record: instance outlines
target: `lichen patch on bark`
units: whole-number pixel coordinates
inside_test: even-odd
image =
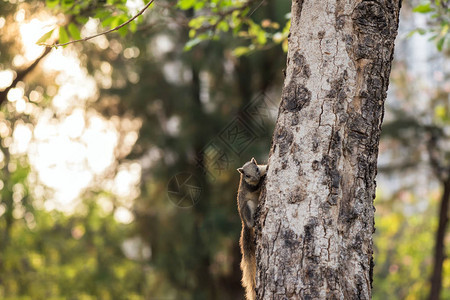
[[[290,84],[284,88],[282,96],[282,107],[287,111],[296,113],[300,111],[303,107],[309,105],[311,98],[311,93],[305,86],[294,84]]]

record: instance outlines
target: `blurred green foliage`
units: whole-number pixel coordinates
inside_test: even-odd
[[[189,50],[203,41],[216,40],[230,31],[235,37],[241,39],[241,45],[235,47],[233,51],[234,55],[239,56],[252,53],[257,50],[263,50],[280,44],[285,52],[287,51],[287,38],[290,26],[290,13],[286,13],[284,18],[273,19],[269,18],[261,19],[252,16],[260,7],[263,2],[253,0],[243,1],[239,0],[227,1],[202,1],[182,0],[175,3],[171,0],[162,4],[186,11],[191,15],[187,22],[189,27],[189,39],[185,44],[184,49]],[[68,24],[57,26],[58,38],[58,44],[64,44],[71,40],[77,40],[81,38],[79,28],[86,24],[89,19],[88,16],[99,20],[103,27],[111,29],[117,27],[133,17],[133,13],[129,9],[124,0],[112,1],[76,1],[46,0],[47,7],[70,16]],[[142,23],[143,17],[138,18],[126,26],[119,28],[118,33],[124,37],[129,31],[136,32],[138,25]],[[55,43],[52,39],[55,28],[53,28],[39,39],[37,43],[51,45]],[[282,3],[277,5],[285,8],[288,12],[289,3]]]
[[[7,231],[3,221],[1,228],[4,235],[8,231],[8,240],[3,239],[1,249],[0,272],[1,276],[0,285],[0,298],[5,299],[145,299],[147,278],[139,261],[130,260],[124,256],[121,246],[130,232],[131,227],[117,223],[112,216],[103,216],[94,199],[85,199],[86,206],[86,213],[78,213],[68,216],[61,212],[29,208],[22,219],[15,220]]]
[[[374,251],[375,264],[373,288],[373,299],[426,299],[430,288],[429,279],[433,264],[432,253],[435,241],[435,231],[437,227],[437,209],[440,198],[439,194],[430,195],[430,205],[424,212],[406,213],[404,207],[416,204],[419,199],[414,199],[414,195],[406,190],[397,195],[407,199],[406,203],[400,204],[398,199],[378,199],[375,203],[377,210],[375,223],[376,227]],[[444,265],[441,299],[450,299],[450,265],[448,259]],[[450,254],[449,248],[446,253]]]
[[[422,2],[413,8],[413,12],[427,15],[428,26],[425,28],[418,28],[412,31],[410,34],[418,33],[422,35],[427,34],[430,36],[430,40],[435,42],[437,48],[440,52],[445,48],[450,49],[450,9],[448,1],[444,0],[437,0],[433,1],[426,1]]]
[[[57,25],[38,39],[37,44],[44,45],[51,45],[56,43],[60,44],[64,44],[72,40],[81,40],[80,28],[84,26],[90,18],[94,18],[100,20],[103,27],[110,29],[117,27],[126,22],[133,17],[135,13],[128,8],[126,0],[112,0],[102,1],[94,0],[86,1],[64,0],[45,0],[46,7],[53,10],[56,13],[61,12],[68,16],[67,22],[64,24]],[[119,28],[117,32],[123,37],[129,32],[136,32],[138,24],[142,23],[144,17],[140,16],[126,26]],[[58,33],[56,40],[52,40],[54,30]],[[150,1],[143,1],[146,4]]]

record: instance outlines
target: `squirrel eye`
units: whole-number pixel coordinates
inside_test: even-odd
[[[249,178],[251,176],[249,175],[245,175],[245,177]]]

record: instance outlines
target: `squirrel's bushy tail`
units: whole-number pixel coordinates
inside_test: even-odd
[[[242,230],[240,243],[241,249],[241,253],[243,253],[243,256],[241,260],[240,267],[243,273],[242,280],[242,284],[246,290],[246,300],[255,300],[256,298],[255,286],[256,266],[255,250],[254,241],[254,236],[253,229],[244,226],[243,230]]]

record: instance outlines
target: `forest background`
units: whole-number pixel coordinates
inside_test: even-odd
[[[240,280],[238,240],[241,226],[236,207],[236,193],[239,176],[235,169],[254,156],[260,162],[266,161],[283,82],[291,1],[156,1],[134,21],[112,33],[62,47],[46,47],[38,44],[62,44],[118,26],[140,12],[149,1],[36,1],[0,0],[0,299],[240,299],[243,295]],[[439,0],[431,4],[404,0],[380,147],[376,208],[375,259],[373,299],[424,299],[429,293],[440,204],[448,167],[450,116],[449,14],[439,10]],[[442,299],[450,299],[450,260],[446,258],[443,264]],[[450,234],[445,233],[443,245],[450,245]]]

